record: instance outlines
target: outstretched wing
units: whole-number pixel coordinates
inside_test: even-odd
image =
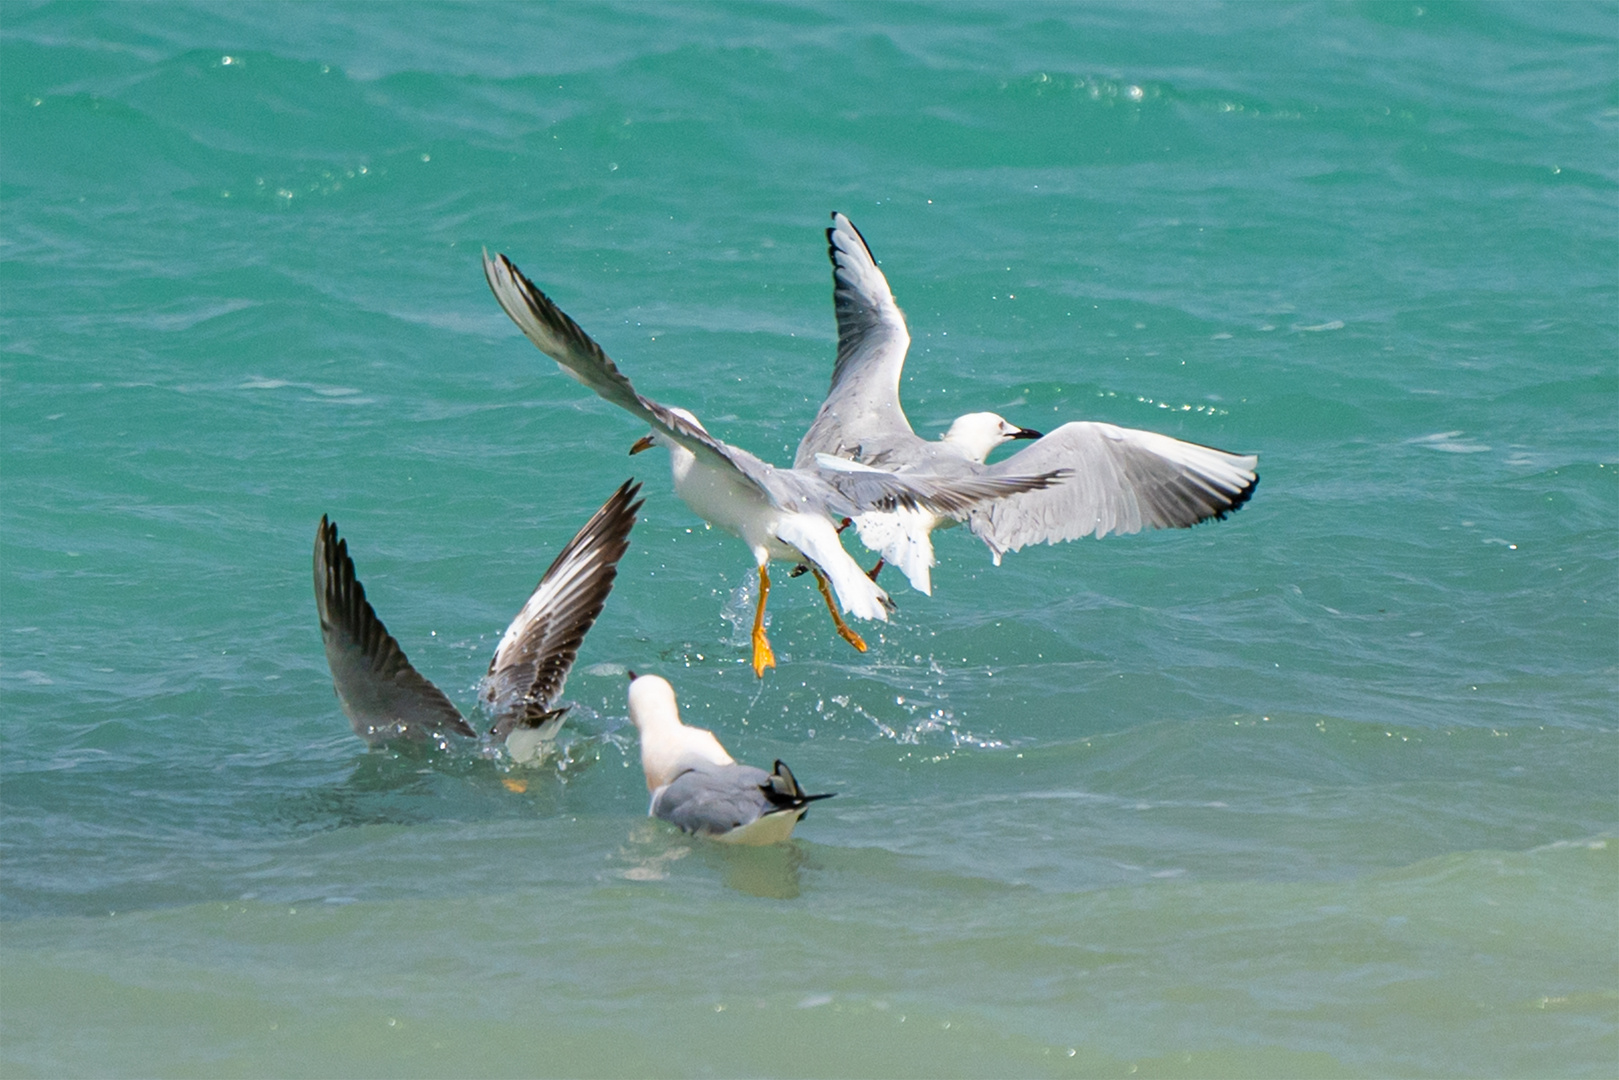
[[[794,467],[809,467],[817,453],[853,458],[872,465],[896,467],[915,457],[902,453],[921,440],[913,433],[899,401],[899,382],[910,340],[904,317],[861,234],[845,216],[834,211],[827,234],[834,279],[834,301],[838,332],[838,351],[830,390],[797,450]]]
[[[972,510],[968,518],[971,529],[990,547],[998,563],[1001,554],[1034,543],[1053,543],[1083,536],[1132,533],[1145,528],[1188,527],[1210,518],[1222,518],[1249,500],[1257,483],[1257,456],[1239,455],[1154,433],[1095,422],[1069,422],[989,469],[989,475],[1018,475],[1061,467],[1072,473],[1067,479],[1044,489],[1011,496]]]
[[[827,454],[816,454],[814,461],[820,475],[854,505],[858,512],[891,512],[897,509],[924,509],[940,516],[963,521],[974,508],[984,502],[1048,488],[1062,481],[1067,474],[1065,468],[1050,468],[1037,471],[1009,470],[1003,474],[963,474],[949,477],[917,472],[897,473]]]
[[[490,735],[502,742],[516,726],[536,727],[561,715],[555,707],[583,639],[599,615],[610,592],[641,502],[633,501],[640,490],[635,481],[626,481],[564,547],[504,634],[494,654],[482,686],[482,697],[496,716]]]
[[[370,605],[336,526],[324,515],[319,525],[314,548],[314,586],[322,635],[336,694],[357,735],[373,746],[395,739],[430,740],[446,729],[473,738],[476,734],[445,695],[413,667]]]
[[[759,471],[770,469],[756,458],[714,439],[705,430],[669,408],[639,394],[598,344],[501,253],[491,258],[485,250],[482,261],[486,279],[499,304],[523,332],[541,351],[552,357],[567,374],[608,401],[629,412],[712,464],[720,464],[737,472],[764,491]]]

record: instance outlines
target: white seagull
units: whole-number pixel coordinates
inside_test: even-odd
[[[943,479],[919,469],[904,476],[839,460],[830,469],[814,461],[784,470],[711,436],[691,412],[662,405],[639,394],[602,349],[504,256],[484,253],[483,267],[490,287],[504,310],[532,342],[577,381],[649,425],[653,432],[633,445],[632,455],[656,443],[668,447],[675,491],[697,515],[744,540],[755,558],[760,589],[752,632],[752,663],[757,677],[776,663],[762,624],[770,583],[766,566],[771,559],[810,566],[839,634],[860,652],[866,643],[843,621],[838,608],[859,618],[886,621],[891,604],[886,594],[841,547],[836,520],[872,511],[912,510],[934,518],[961,520],[982,501],[1044,487],[1063,475],[1059,468],[1024,477],[1005,469],[991,477],[960,473]]]
[[[818,461],[827,468],[838,458],[904,473],[920,471],[943,477],[994,477],[1068,471],[1062,482],[980,504],[965,517],[970,528],[989,548],[996,566],[1004,553],[1032,544],[1137,532],[1144,528],[1186,527],[1233,512],[1250,498],[1257,482],[1256,458],[1101,422],[1070,422],[1043,436],[986,411],[961,415],[939,441],[922,440],[911,428],[899,401],[899,383],[910,340],[905,320],[864,239],[847,217],[834,211],[827,234],[833,270],[838,349],[830,391],[795,453],[797,468]],[[924,507],[900,507],[853,516],[864,544],[899,567],[916,589],[928,594],[934,558],[929,531],[954,524]],[[993,466],[985,463],[992,449],[1013,439],[1034,440],[1030,446]]]
[[[568,708],[556,706],[581,642],[603,608],[636,519],[638,484],[627,480],[560,552],[500,641],[480,686],[480,698],[495,719],[488,735],[517,761],[531,760],[554,738]],[[337,697],[356,734],[373,747],[395,740],[447,744],[448,733],[477,738],[477,732],[438,688],[415,669],[372,608],[335,524],[322,516],[314,547],[314,587],[323,639]]]
[[[638,730],[642,765],[651,798],[649,815],[671,822],[685,831],[733,844],[762,845],[786,841],[811,802],[828,797],[832,794],[806,795],[785,763],[777,759],[771,772],[736,762],[710,731],[682,724],[674,691],[669,682],[655,675],[633,676],[628,696],[630,717]]]

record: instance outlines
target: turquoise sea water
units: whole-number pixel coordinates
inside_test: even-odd
[[[1619,1066],[1619,7],[1416,3],[1196,6],[0,5],[0,1067],[6,1075],[1612,1075]],[[940,535],[932,599],[888,579],[900,609],[862,657],[836,639],[809,579],[782,580],[771,601],[779,669],[756,682],[734,620],[750,557],[673,498],[663,453],[626,457],[642,428],[568,379],[517,334],[481,281],[479,250],[504,250],[604,345],[646,394],[693,409],[722,437],[785,464],[826,387],[835,345],[823,227],[833,208],[850,214],[881,260],[915,337],[903,396],[924,435],[986,407],[1033,428],[1089,417],[1261,455],[1257,497],[1225,523],[1022,551],[997,569],[964,529]],[[321,513],[340,522],[374,602],[417,666],[464,706],[501,630],[564,540],[630,474],[649,494],[616,590],[581,654],[563,757],[522,772],[476,756],[368,753],[330,692],[310,591],[309,552]],[[787,759],[819,803],[788,846],[747,852],[692,841],[648,820],[621,667],[660,672],[742,760]]]

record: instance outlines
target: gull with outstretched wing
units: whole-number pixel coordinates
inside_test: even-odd
[[[917,437],[900,404],[899,383],[910,340],[905,320],[863,237],[845,215],[834,212],[827,234],[833,270],[838,349],[830,391],[796,452],[795,465],[835,468],[838,459],[899,473],[984,479],[1062,471],[1060,482],[982,502],[965,515],[968,526],[988,547],[997,566],[1003,554],[1029,545],[1156,528],[1187,527],[1235,511],[1250,498],[1257,483],[1257,456],[1232,453],[1150,432],[1096,422],[1069,422],[1046,434],[1017,426],[991,411],[961,415],[939,441]],[[932,529],[957,523],[922,506],[898,506],[852,515],[863,543],[897,565],[920,592],[931,592]],[[1033,440],[1027,448],[991,466],[985,462],[992,449],[1010,440]]]
[[[632,455],[654,444],[668,447],[675,491],[697,515],[744,540],[755,558],[759,588],[752,633],[752,664],[757,676],[776,663],[762,624],[770,585],[767,564],[772,559],[810,566],[839,634],[860,652],[867,650],[864,641],[844,621],[838,609],[862,619],[885,621],[892,602],[841,547],[836,521],[873,511],[913,511],[944,519],[961,520],[984,501],[1045,487],[1063,475],[1060,469],[1029,476],[1006,471],[993,476],[954,475],[945,479],[918,469],[902,476],[879,469],[849,469],[844,462],[828,468],[814,461],[789,469],[778,468],[741,449],[714,438],[691,412],[662,405],[638,393],[600,346],[505,257],[485,252],[483,264],[488,284],[504,310],[530,340],[571,377],[650,426],[653,432],[633,445]]]
[[[639,485],[627,480],[560,552],[502,637],[480,686],[480,697],[494,719],[488,735],[517,761],[532,759],[555,737],[567,709],[557,704],[582,641],[604,606],[636,519]],[[373,747],[394,741],[447,743],[450,734],[476,738],[477,733],[443,692],[418,672],[372,608],[335,524],[323,515],[314,546],[314,584],[321,631],[337,697],[356,734]]]

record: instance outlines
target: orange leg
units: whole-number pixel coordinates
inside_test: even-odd
[[[764,669],[776,667],[774,654],[765,634],[763,622],[767,599],[770,588],[770,581],[766,566],[761,564],[758,568],[759,583],[760,587],[752,636],[753,657],[752,662],[757,678],[762,678]]]
[[[883,558],[879,558],[878,562],[867,574],[869,579],[875,582],[879,573],[883,569],[885,562]],[[837,527],[836,532],[841,535],[842,532],[853,525],[852,519],[845,516]],[[803,573],[809,567],[801,565],[792,572],[792,576],[797,576]],[[847,628],[840,621],[840,633],[844,632]],[[837,614],[834,608],[834,618],[837,618]],[[823,594],[825,589],[823,584]],[[851,630],[847,633],[853,633]]]
[[[826,578],[818,569],[812,567],[816,581],[840,636],[858,651],[863,652],[867,651],[867,645],[859,635],[851,629],[840,615]]]

